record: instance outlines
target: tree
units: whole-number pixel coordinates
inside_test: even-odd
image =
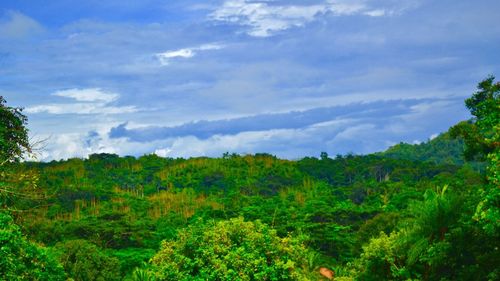
[[[321,152],[320,155],[320,159],[323,160],[327,160],[328,158],[328,153],[326,152]]]
[[[500,82],[494,82],[495,77],[491,76],[479,83],[478,87],[478,91],[465,101],[466,106],[474,117],[472,121],[467,123],[463,122],[452,128],[452,134],[456,136],[460,136],[464,137],[467,148],[466,153],[469,157],[477,155],[488,160],[487,175],[490,186],[484,191],[484,199],[478,204],[474,218],[482,224],[484,229],[490,233],[496,233],[500,228],[500,123]]]
[[[119,262],[116,258],[110,257],[106,255],[95,245],[85,240],[70,240],[57,244],[56,247],[61,253],[59,259],[67,273],[76,281],[91,281],[118,280],[120,279]]]
[[[16,107],[10,107],[6,105],[6,100],[0,95],[0,206],[5,209],[12,207],[14,203],[19,203],[23,200],[39,199],[35,189],[37,180],[37,174],[32,172],[26,172],[16,163],[25,157],[26,153],[32,153],[32,147],[29,141],[27,125],[27,117],[22,112],[22,108]]]
[[[281,238],[277,236],[276,231],[259,221],[251,222],[245,222],[242,217],[207,225],[191,226],[180,232],[177,241],[164,241],[159,252],[152,259],[152,266],[149,270],[153,272],[158,280],[306,280],[304,267],[308,267],[306,257],[309,252],[299,240],[289,237]]]
[[[500,120],[500,82],[493,83],[495,76],[491,76],[479,83],[478,88],[480,90],[473,94],[473,96],[465,101],[466,107],[470,110],[472,115],[476,117],[476,124],[480,131],[480,133],[484,138],[485,143],[492,149],[499,148],[498,129],[495,134],[495,128],[498,128]]]
[[[465,104],[473,116],[473,120],[461,122],[451,128],[450,133],[455,137],[459,136],[464,138],[466,146],[465,154],[466,158],[470,159],[477,157],[484,160],[490,154],[494,152],[498,152],[500,145],[500,82],[494,82],[495,77],[491,76],[478,84],[478,91],[469,98],[465,100]]]
[[[10,215],[0,210],[0,279],[5,280],[66,280],[63,269],[52,256],[48,253],[46,249],[38,246],[27,240],[21,233],[20,229],[13,221]]]
[[[429,189],[425,192],[423,202],[416,201],[409,207],[409,212],[413,217],[402,221],[398,231],[393,231],[388,235],[381,231],[379,236],[370,240],[363,248],[363,253],[355,262],[359,280],[415,280],[411,278],[425,280],[457,280],[455,279],[446,279],[457,272],[450,270],[451,266],[446,262],[451,258],[447,256],[451,247],[450,242],[446,239],[449,235],[450,230],[455,226],[460,217],[461,207],[455,197],[446,194],[447,186],[438,192]]]
[[[28,129],[25,127],[27,123],[27,117],[22,114],[22,108],[14,107],[10,107],[6,105],[6,100],[0,95],[0,166],[8,162],[16,161],[22,158],[25,152],[31,152],[31,148],[28,136]]]
[[[27,240],[22,234],[19,227],[14,223],[11,215],[3,210],[0,210],[0,268],[1,276],[7,280],[66,280],[64,270],[51,255],[43,248]],[[5,209],[15,197],[25,199],[31,195],[17,190],[25,185],[31,185],[36,177],[19,169],[18,165],[11,165],[22,159],[25,153],[31,153],[31,147],[28,139],[27,118],[22,112],[21,108],[7,106],[4,98],[0,95],[0,206]]]

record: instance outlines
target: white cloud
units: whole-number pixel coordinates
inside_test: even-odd
[[[124,106],[120,107],[109,105],[111,102],[116,101],[119,97],[119,95],[115,93],[106,92],[98,88],[79,89],[71,89],[59,91],[52,93],[52,96],[57,96],[72,99],[79,102],[73,103],[57,103],[37,105],[25,108],[27,113],[38,113],[61,114],[119,114],[135,112],[139,110],[134,106]]]
[[[192,136],[174,138],[170,140],[170,145],[158,149],[154,152],[159,156],[166,157],[183,157],[204,156],[215,157],[220,156],[225,152],[236,152],[241,154],[262,152],[267,151],[261,147],[263,146],[276,143],[281,143],[284,141],[288,141],[298,134],[300,134],[300,130],[271,130],[267,131],[244,132],[234,135],[215,135],[207,139],[202,140]]]
[[[155,54],[156,59],[157,58],[161,65],[165,66],[169,64],[172,59],[177,58],[189,58],[194,57],[197,53],[199,51],[218,50],[224,48],[224,46],[219,44],[205,44],[197,47],[186,48],[164,52]]]
[[[370,16],[374,17],[383,16],[387,13],[386,12],[384,9],[375,9],[377,10],[372,10],[364,12],[364,14]]]
[[[168,157],[172,150],[169,148],[163,148],[159,149],[156,149],[154,153],[155,154],[161,157]]]
[[[181,49],[172,51],[168,51],[163,53],[156,54],[157,58],[163,63],[163,62],[168,63],[168,61],[169,59],[178,57],[183,58],[190,58],[194,56],[194,53],[192,49],[187,48],[185,49]]]
[[[80,133],[63,133],[58,135],[47,136],[47,144],[37,157],[39,160],[46,161],[64,159],[76,157],[82,158],[94,153],[118,153],[123,152],[122,148],[125,143],[121,140],[114,140],[111,142],[105,139],[101,139],[98,135],[95,140],[88,141],[88,135]]]
[[[0,19],[0,39],[18,39],[27,37],[43,32],[43,28],[38,22],[27,16],[18,12],[11,11],[7,12],[5,17]]]
[[[98,101],[108,103],[116,100],[119,96],[118,94],[114,93],[105,92],[99,88],[78,89],[70,89],[66,90],[58,91],[52,94],[53,96],[57,96],[70,98],[74,99],[78,101],[90,102],[94,102]]]
[[[72,132],[53,134],[51,135],[45,134],[38,136],[43,139],[47,139],[46,143],[42,143],[43,150],[39,151],[35,159],[46,161],[64,159],[76,157],[80,158],[84,158],[91,154],[98,153],[115,153],[121,155],[139,155],[151,153],[158,147],[166,144],[164,143],[153,142],[147,143],[142,143],[130,142],[124,139],[111,139],[107,137],[106,126],[96,127],[94,131],[86,132]]]
[[[26,113],[38,113],[61,114],[116,114],[131,113],[139,110],[134,106],[125,106],[121,107],[109,106],[105,103],[74,103],[72,104],[49,104],[39,105],[31,107],[26,108]]]
[[[314,20],[321,15],[330,14],[341,16],[358,14],[376,17],[385,15],[387,13],[382,9],[371,9],[362,1],[325,1],[317,4],[309,5],[273,5],[262,1],[238,0],[229,0],[209,15],[210,19],[221,22],[233,23],[251,28],[247,32],[249,35],[259,37],[267,37],[278,31],[286,30],[292,27],[299,27]]]

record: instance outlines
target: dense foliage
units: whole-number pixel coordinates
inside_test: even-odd
[[[475,157],[486,158],[488,163],[487,174],[488,184],[483,192],[483,197],[476,208],[475,219],[482,224],[484,229],[490,233],[498,233],[500,230],[500,122],[500,82],[494,82],[495,77],[492,76],[479,83],[477,92],[470,98],[465,101],[467,107],[471,112],[474,117],[472,122],[465,123],[463,122],[451,128],[452,134],[458,136],[462,136],[466,142],[466,146],[465,155],[470,158]]]
[[[22,114],[22,108],[8,107],[4,98],[0,95],[0,166],[6,163],[6,162],[18,160],[23,157],[23,153],[31,150],[28,137],[28,131],[25,126],[27,122],[27,117]]]
[[[150,270],[158,280],[289,280],[306,279],[300,269],[307,266],[306,260],[308,251],[299,240],[289,237],[280,238],[273,229],[259,221],[251,222],[246,222],[241,218],[236,218],[207,225],[201,224],[195,224],[180,232],[177,240],[163,242],[159,251],[151,260],[152,266]]]
[[[499,280],[500,245],[499,117],[498,84],[489,78],[479,84],[479,91],[466,103],[475,118],[453,127],[450,131],[419,145],[399,144],[384,152],[370,155],[341,155],[331,158],[325,153],[295,161],[283,160],[268,154],[245,155],[225,154],[220,158],[164,158],[153,155],[121,157],[113,154],[95,154],[86,159],[70,159],[45,163],[35,162],[9,163],[0,183],[20,195],[3,201],[3,209],[12,209],[17,227],[6,213],[1,230],[13,234],[21,245],[1,251],[33,251],[44,258],[30,256],[19,264],[31,262],[35,267],[22,270],[31,276],[38,276],[37,262],[50,269],[54,281],[65,273],[76,280],[320,280],[319,268],[325,267],[334,270],[337,280]],[[20,230],[31,239],[46,246],[42,248],[22,236]],[[1,256],[0,264],[9,264],[10,260]]]
[[[55,245],[55,249],[59,252],[58,257],[66,272],[76,281],[96,280],[100,281],[111,280],[119,280],[120,276],[119,263],[117,258],[109,257],[101,251],[99,248],[85,240],[68,240]]]
[[[377,154],[396,159],[403,159],[415,161],[430,162],[437,164],[465,165],[466,160],[463,154],[465,146],[463,139],[459,138],[454,138],[447,131],[446,133],[441,134],[430,140],[417,144],[412,144],[402,143],[394,145],[385,151]],[[473,163],[477,165],[479,163]]]
[[[51,255],[43,248],[27,240],[22,234],[18,226],[14,224],[11,216],[0,210],[0,278],[3,280],[66,280],[63,269]]]

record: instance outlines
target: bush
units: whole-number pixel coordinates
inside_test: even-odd
[[[175,241],[164,241],[159,252],[152,259],[152,266],[149,270],[160,280],[305,280],[308,268],[306,259],[308,251],[299,239],[289,237],[281,238],[277,236],[276,231],[259,221],[251,222],[245,222],[242,217],[205,225],[191,226],[179,232],[179,238]]]
[[[58,264],[54,258],[48,253],[46,249],[30,242],[22,235],[18,226],[14,224],[10,215],[0,210],[0,273],[2,280],[66,280],[62,266]]]

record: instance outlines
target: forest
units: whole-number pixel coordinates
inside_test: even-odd
[[[93,154],[88,157],[46,162],[31,161],[26,158],[32,151],[27,128],[28,120],[20,108],[10,107],[4,99],[0,98],[0,280],[9,280],[338,280],[500,280],[500,83],[488,76],[465,103],[473,118],[459,123],[437,137],[417,145],[400,143],[383,152],[366,155],[329,155],[325,152],[298,160],[285,160],[266,153],[247,155],[226,153],[219,158],[166,158],[151,154],[138,157],[109,154]]]

